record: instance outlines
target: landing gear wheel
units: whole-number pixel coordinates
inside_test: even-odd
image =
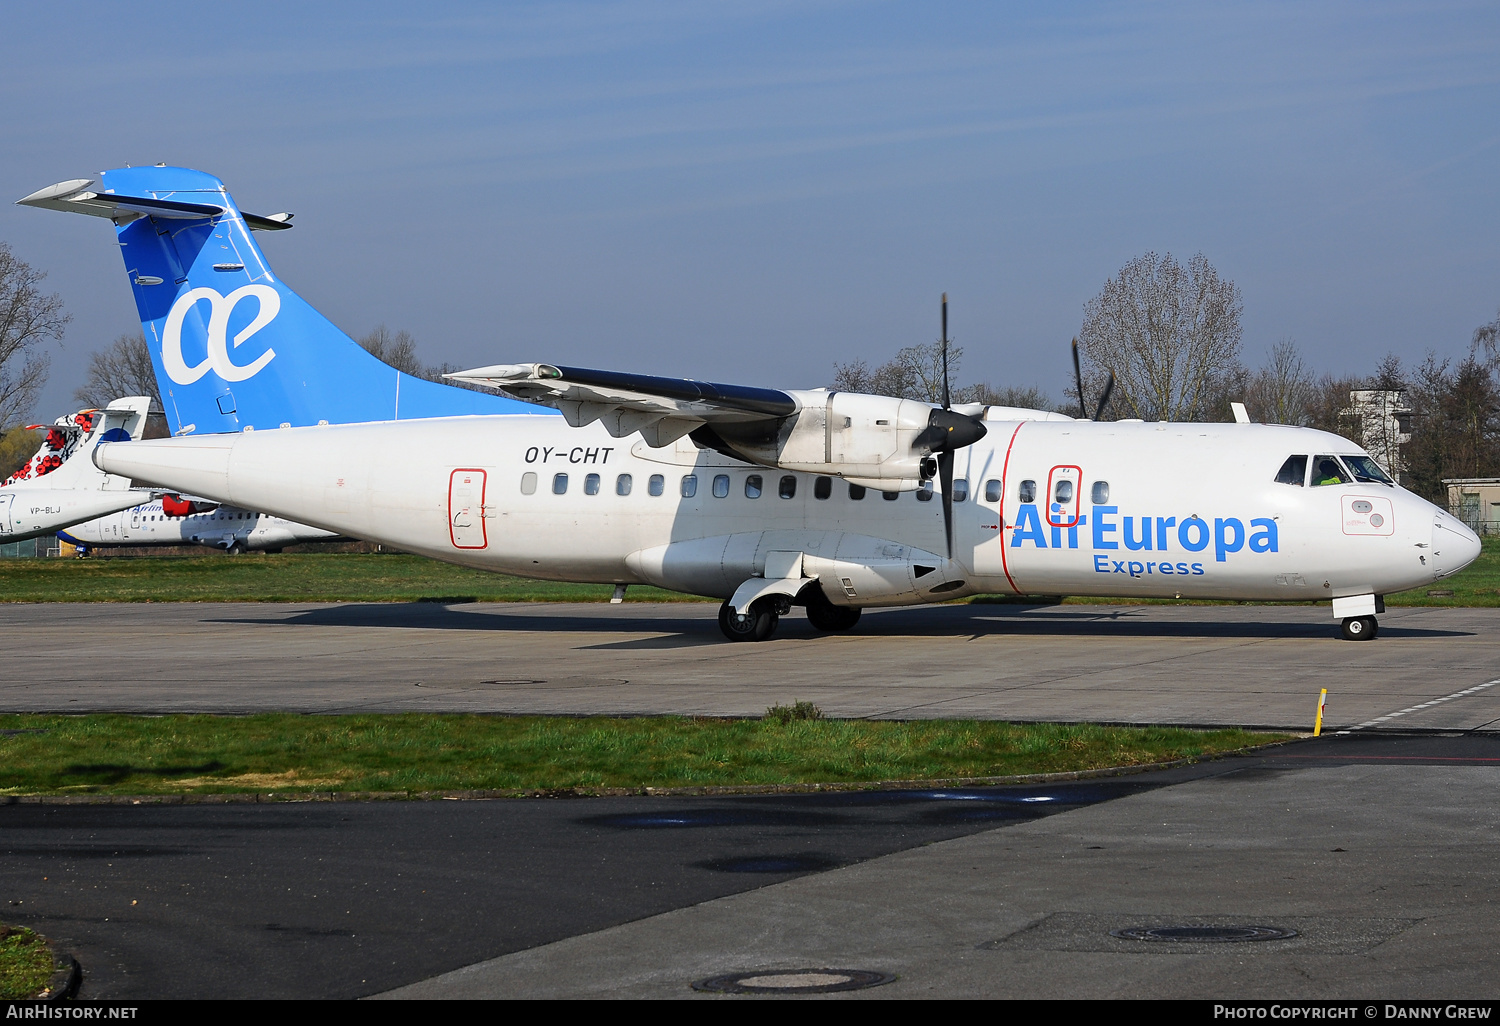
[[[1372,616],[1363,617],[1351,617],[1343,619],[1341,626],[1341,636],[1344,640],[1355,641],[1363,641],[1374,640],[1378,634],[1378,620]]]
[[[770,637],[777,627],[779,620],[774,599],[761,599],[752,604],[744,615],[737,614],[727,601],[721,607],[719,613],[719,625],[725,637],[732,641],[760,641]]]
[[[825,598],[820,590],[807,601],[806,612],[809,623],[819,631],[834,633],[847,631],[854,627],[860,618],[862,610],[858,608],[835,606]]]
[[[245,551],[244,547],[238,542],[232,542],[226,549],[226,553],[231,556],[237,556],[241,554]]]

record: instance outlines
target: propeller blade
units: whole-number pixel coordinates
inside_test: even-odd
[[[1109,371],[1107,381],[1097,405],[1094,420],[1099,420],[1102,416],[1107,406],[1115,384],[1115,378],[1112,371]]]
[[[945,411],[951,409],[949,382],[948,353],[948,336],[947,327],[948,315],[947,294],[943,292],[941,302],[941,318],[942,334],[941,345],[943,381],[942,390],[942,406]]]
[[[937,455],[942,493],[941,497],[947,548],[947,556],[950,560],[953,555],[953,501],[952,492],[954,469],[954,453],[950,450],[944,450]]]
[[[1090,419],[1084,399],[1084,393],[1082,383],[1078,341],[1075,336],[1072,341],[1072,354],[1075,371],[1075,378],[1082,419]]]

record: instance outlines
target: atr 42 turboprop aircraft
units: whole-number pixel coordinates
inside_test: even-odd
[[[98,466],[162,488],[202,495],[464,565],[562,580],[651,585],[724,598],[719,625],[732,640],[763,640],[795,603],[819,630],[848,630],[865,607],[914,604],[983,592],[1276,600],[1328,599],[1347,639],[1373,638],[1384,593],[1429,584],[1476,559],[1480,540],[1447,512],[1394,485],[1358,445],[1328,432],[1274,425],[1101,422],[1002,407],[959,407],[824,390],[776,390],[530,363],[492,366],[454,376],[494,386],[529,402],[412,379],[376,361],[274,277],[250,232],[289,228],[289,216],[242,213],[218,179],[198,171],[160,167],[119,169],[41,190],[20,203],[108,217],[115,228],[176,437],[98,448]]]
[[[114,400],[103,410],[85,410],[57,420],[52,426],[34,425],[37,430],[46,427],[47,433],[37,453],[0,487],[0,543],[18,541],[55,532],[62,528],[140,503],[151,496],[150,490],[134,488],[129,478],[106,473],[97,467],[91,457],[98,444],[128,441],[141,436],[151,403],[150,397],[133,397]]]
[[[279,552],[287,545],[309,542],[330,541],[339,538],[338,534],[259,512],[185,496],[163,495],[161,499],[84,522],[57,533],[59,538],[77,546],[81,556],[98,547],[200,545],[237,554],[247,551]]]

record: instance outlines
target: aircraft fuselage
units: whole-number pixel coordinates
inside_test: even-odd
[[[558,416],[469,417],[296,428],[103,446],[96,462],[115,473],[472,567],[561,580],[653,585],[723,598],[790,554],[800,554],[802,576],[819,578],[831,603],[853,606],[898,605],[985,593],[1291,600],[1382,594],[1419,586],[1466,566],[1478,553],[1478,540],[1447,513],[1403,489],[1381,482],[1279,484],[1275,478],[1289,456],[1360,455],[1359,446],[1323,431],[1268,425],[1061,421],[990,422],[986,438],[957,455],[954,558],[946,560],[941,505],[929,492],[866,492],[839,480],[752,466],[681,440],[657,450],[635,437],[613,438],[599,425],[571,428]]]

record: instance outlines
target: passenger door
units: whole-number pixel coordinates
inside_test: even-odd
[[[11,507],[14,499],[13,495],[5,494],[7,495],[0,495],[0,535],[7,535],[12,533],[11,519],[10,515]]]
[[[451,541],[454,547],[460,549],[482,549],[487,547],[487,536],[483,513],[487,474],[483,469],[455,469],[450,475],[448,514]]]

